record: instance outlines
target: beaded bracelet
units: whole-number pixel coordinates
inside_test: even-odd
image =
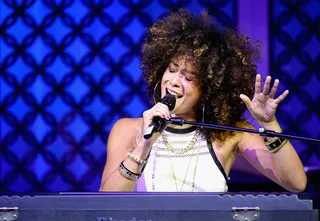
[[[128,179],[133,181],[137,181],[141,176],[141,174],[135,173],[131,171],[127,168],[124,166],[123,161],[122,161],[119,166],[119,171],[121,175]]]
[[[269,150],[270,152],[274,153],[280,150],[288,141],[288,140],[284,138],[274,137],[273,139],[267,142],[265,142],[265,144]]]
[[[147,164],[148,160],[146,158],[145,160],[137,158],[137,157],[132,154],[132,150],[130,151],[128,151],[128,157],[134,161],[136,163],[143,166]]]

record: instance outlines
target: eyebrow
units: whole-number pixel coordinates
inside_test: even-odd
[[[176,61],[171,61],[170,63],[177,67],[179,67],[178,63],[174,62]]]
[[[187,69],[185,69],[187,73],[192,75],[196,75],[196,71],[192,71]],[[169,62],[175,66],[175,67],[179,67],[178,63],[177,63],[174,61]]]

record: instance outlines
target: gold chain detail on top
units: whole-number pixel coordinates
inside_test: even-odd
[[[176,189],[177,192],[180,191],[181,192],[185,183],[186,179],[189,169],[193,157],[192,155],[186,172],[184,178],[183,182],[180,188],[180,190],[178,188],[176,177],[174,171],[173,165],[172,164],[171,157],[169,157],[170,162],[172,171],[174,178]],[[156,191],[155,184],[155,178],[156,164],[156,160],[158,156],[158,152],[157,154],[158,149],[156,147],[155,152],[155,156],[153,164],[152,177],[152,191],[154,192]],[[199,156],[199,147],[197,147],[196,161],[194,167],[193,171],[192,186],[192,191],[190,192],[194,192],[195,188],[195,181],[197,169]]]
[[[198,136],[198,130],[196,130],[190,142],[187,147],[183,148],[173,148],[169,143],[165,135],[164,134],[163,132],[162,135],[162,139],[167,148],[172,152],[176,154],[184,154],[191,150],[194,146],[197,140]]]

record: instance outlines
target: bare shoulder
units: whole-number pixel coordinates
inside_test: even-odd
[[[107,163],[110,168],[117,167],[121,161],[125,158],[127,151],[131,149],[135,146],[136,138],[140,133],[141,129],[142,119],[140,118],[124,118],[117,121],[112,128],[108,138],[107,147],[106,145],[107,153]]]
[[[248,147],[250,149],[260,147],[258,146],[263,146],[264,148],[264,143],[262,137],[258,134],[246,132],[238,132],[237,135],[238,136],[237,141],[237,148],[239,148],[240,152],[244,152]],[[238,127],[240,127],[254,130],[255,128],[254,126],[247,122],[241,122]]]
[[[247,136],[251,134],[245,132],[237,131],[232,135],[228,137],[224,140],[216,140],[217,143],[221,145],[219,146],[223,146],[224,150],[227,151],[234,152],[232,153],[237,153],[238,151],[238,144],[243,141],[247,139],[249,139],[251,138]],[[254,129],[254,127],[250,124],[248,122],[242,121],[236,123],[235,127],[239,128]]]
[[[250,129],[254,129],[254,126],[249,123],[250,122],[245,121],[241,121],[236,123],[236,127],[245,128]]]
[[[112,128],[108,139],[108,146],[119,142],[128,144],[129,143],[133,142],[135,139],[139,134],[141,130],[142,120],[142,118],[122,118],[117,121]]]
[[[136,131],[140,129],[142,124],[142,118],[121,118],[116,122],[112,128],[112,131],[116,131],[116,132],[120,131],[120,132],[124,131],[127,132],[131,132]]]

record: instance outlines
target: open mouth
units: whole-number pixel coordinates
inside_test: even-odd
[[[182,97],[182,95],[177,93],[178,92],[175,92],[167,88],[166,89],[166,94],[170,94],[174,96],[175,96],[176,99],[178,99]]]

